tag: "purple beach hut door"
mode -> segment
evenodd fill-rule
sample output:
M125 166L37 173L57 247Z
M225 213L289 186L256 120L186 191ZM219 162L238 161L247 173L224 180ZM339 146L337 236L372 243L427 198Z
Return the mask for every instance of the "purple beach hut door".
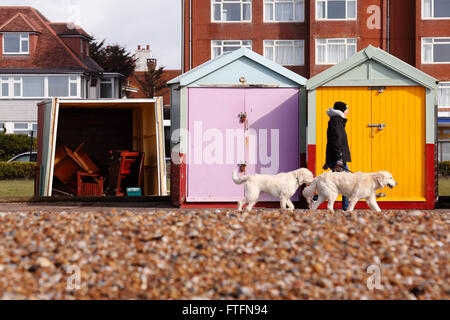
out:
M238 163L246 163L246 174L262 173L269 174L294 170L299 167L299 89L261 88L189 88L188 130L187 183L187 202L232 202L240 200L244 195L244 185L235 185L231 178L232 170L239 170ZM263 195L260 200L271 201L279 201L269 196ZM240 122L240 113L245 113L247 117L246 122Z
M282 172L287 172L298 169L300 164L299 155L299 90L294 88L253 88L246 90L245 100L245 105L248 116L248 124L250 140L252 139L257 141L256 148L250 144L248 150L249 159L247 161L248 164L246 174L276 174ZM280 200L265 194L260 197L260 201L278 201ZM298 194L292 200L299 201Z

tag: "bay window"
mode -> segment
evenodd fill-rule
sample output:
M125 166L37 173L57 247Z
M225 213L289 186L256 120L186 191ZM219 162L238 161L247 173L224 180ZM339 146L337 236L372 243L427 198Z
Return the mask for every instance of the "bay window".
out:
M76 76L52 75L47 76L4 76L0 77L0 98L36 98L59 97L79 97L81 78Z

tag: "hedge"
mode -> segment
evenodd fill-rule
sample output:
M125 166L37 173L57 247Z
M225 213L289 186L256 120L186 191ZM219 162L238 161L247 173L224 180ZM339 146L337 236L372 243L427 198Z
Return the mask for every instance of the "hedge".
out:
M7 161L11 158L21 153L28 152L30 151L31 138L27 135L21 135L0 133L0 161ZM33 150L36 150L37 146L37 139L33 137Z
M444 161L439 163L439 174L446 176L450 175L450 161Z
M16 179L33 178L34 176L36 164L35 162L0 162L0 179Z

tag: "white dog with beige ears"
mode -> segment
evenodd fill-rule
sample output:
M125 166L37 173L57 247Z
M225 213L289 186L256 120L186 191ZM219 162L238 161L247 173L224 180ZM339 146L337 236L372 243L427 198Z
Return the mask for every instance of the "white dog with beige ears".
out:
M297 170L285 173L281 173L274 175L266 175L258 174L251 176L244 176L238 177L236 171L233 171L232 180L237 184L241 184L245 183L245 198L238 202L238 208L241 212L243 207L247 203L246 211L251 211L253 207L258 201L260 193L266 193L272 196L280 199L280 203L281 209L286 209L286 205L292 211L295 207L290 199L301 185L311 183L314 179L313 174L307 168L301 168Z
M398 184L393 178L392 174L386 171L380 171L375 173L368 173L358 172L354 173L344 172L327 172L315 178L313 182L303 190L303 196L306 198L311 210L316 210L323 202L328 201L327 207L330 212L333 212L334 203L339 194L343 195L350 198L349 206L347 211L352 212L357 202L362 199L366 199L368 204L371 209L380 212L381 210L378 205L376 199L376 190L381 189L387 186L392 189ZM312 202L311 199L314 195L316 191L318 195L318 200Z

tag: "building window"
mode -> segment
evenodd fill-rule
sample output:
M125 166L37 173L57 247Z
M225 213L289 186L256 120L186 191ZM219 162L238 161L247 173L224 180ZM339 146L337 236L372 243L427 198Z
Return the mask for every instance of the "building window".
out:
M9 95L9 78L7 77L1 77L0 80L0 95L3 97L8 97Z
M52 76L48 77L48 96L53 97L67 97L68 95L68 77L62 76Z
M264 22L304 22L304 0L264 0Z
M304 40L264 40L264 56L268 59L273 61L281 65L288 66L295 66L304 65Z
M450 108L450 82L440 82L438 88L438 105L439 107L443 107Z
M357 0L316 0L316 20L356 20L357 14Z
M24 76L22 77L0 77L0 98L35 98L58 97L78 97L80 82L80 77L74 76Z
M251 22L252 0L212 0L212 22Z
M39 77L23 77L22 80L22 87L23 97L44 97L45 95L44 90L45 86L44 81L45 83L45 77L41 77L37 76Z
M252 41L246 40L214 40L212 41L212 45L211 58L215 58L225 53L231 52L243 47L250 49L252 49Z
M69 96L72 97L77 97L78 95L78 85L79 81L77 80L80 78L76 77L69 77Z
M450 38L422 38L422 63L450 63Z
M112 79L104 79L106 80L102 80L100 84L100 98L113 98L112 93L113 95L113 86Z
M450 18L450 1L448 0L422 0L422 18L425 19L446 19Z
M357 40L354 38L338 38L336 39L316 39L316 64L336 64L349 57L356 53L357 45Z
M4 33L3 36L3 54L29 54L29 34L23 33Z
M48 76L48 97L78 97L78 77L56 76Z
M22 78L20 77L13 77L12 81L13 81L14 90L13 95L15 97L21 97L22 95Z
M37 128L37 124L29 123L14 123L14 127L13 134L19 134L30 135L30 133L33 129L33 125L36 125ZM34 136L36 136L35 134Z

